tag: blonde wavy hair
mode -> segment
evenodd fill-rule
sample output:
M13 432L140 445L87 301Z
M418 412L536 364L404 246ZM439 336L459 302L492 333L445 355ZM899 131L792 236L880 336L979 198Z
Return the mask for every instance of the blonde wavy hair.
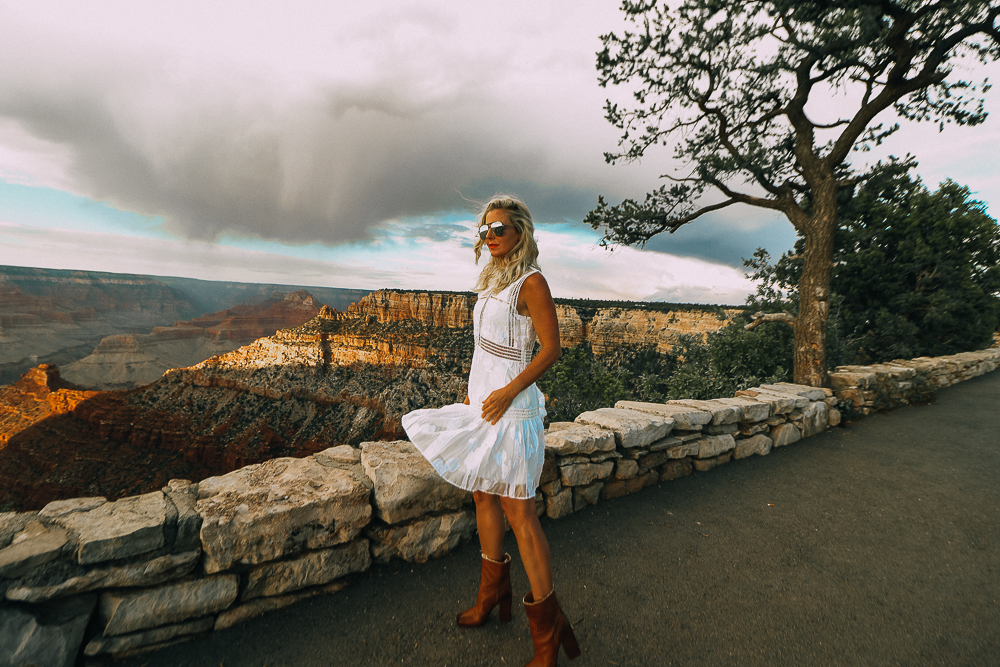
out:
M499 209L506 211L510 222L520 234L520 240L507 255L501 258L492 257L481 272L475 287L476 292L491 291L495 294L500 292L530 270L539 268L537 263L538 249L534 236L534 227L531 215L526 205L516 196L505 194L496 194L486 203L477 218L476 231L484 223L488 212ZM485 242L477 233L474 249L477 266Z

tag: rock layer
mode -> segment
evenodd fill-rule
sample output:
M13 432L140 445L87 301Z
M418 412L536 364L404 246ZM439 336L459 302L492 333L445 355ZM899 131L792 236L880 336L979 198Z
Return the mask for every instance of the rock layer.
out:
M154 327L150 334L120 334L103 338L92 354L64 367L61 372L70 381L92 389L122 389L154 382L169 369L191 366L211 357L234 350L261 337L272 335L280 329L298 326L318 314L321 306L308 292L302 290L291 293L274 293L269 301L256 305L241 305L186 321L178 321L169 327Z

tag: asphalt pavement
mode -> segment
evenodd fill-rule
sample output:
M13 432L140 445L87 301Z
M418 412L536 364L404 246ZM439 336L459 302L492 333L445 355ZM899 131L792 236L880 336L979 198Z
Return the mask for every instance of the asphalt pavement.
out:
M1000 656L1000 370L938 392L935 401L875 415L775 451L643 490L638 494L601 503L556 521L542 519L552 552L556 590L584 651L572 664L561 653L559 665L765 666L888 665L997 666ZM241 667L392 665L521 666L531 658L532 648L524 609L515 601L513 622L500 625L494 613L486 627L458 629L453 616L475 600L480 555L474 542L430 563L377 566L338 593L310 599L223 631L130 659L126 665ZM529 590L512 534L508 534L515 599Z

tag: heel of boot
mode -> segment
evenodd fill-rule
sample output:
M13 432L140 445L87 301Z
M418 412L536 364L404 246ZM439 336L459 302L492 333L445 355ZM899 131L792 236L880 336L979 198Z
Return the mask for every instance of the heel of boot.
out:
M508 594L499 600L499 620L502 622L509 622L511 619L511 612L512 598L511 594Z
M576 659L581 653L577 640L571 626L567 619L565 628L560 639L561 644L569 659Z

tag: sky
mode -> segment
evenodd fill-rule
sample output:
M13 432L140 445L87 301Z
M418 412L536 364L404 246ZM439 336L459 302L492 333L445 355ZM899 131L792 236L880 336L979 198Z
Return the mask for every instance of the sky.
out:
M640 163L607 165L602 154L616 148L619 132L604 119L604 99L627 92L599 87L595 62L601 35L626 25L614 0L482 3L449 1L318 2L96 0L85 3L35 0L0 3L0 264L192 277L200 279L356 288L470 290L478 273L471 250L475 203L503 190L524 198L535 217L541 265L556 297L740 304L752 289L739 260L761 245L776 257L793 245L795 233L783 216L747 207L732 207L653 240L643 248L601 249L600 234L581 222L598 198L641 198L675 167L670 148L651 152ZM917 171L931 187L948 177L969 187L987 206L1000 200L1000 162L993 156L1000 137L1000 121L994 116L974 129L910 124L866 160L913 153L921 163ZM1000 95L989 93L986 110L996 110ZM981 75L1000 75L992 64Z

